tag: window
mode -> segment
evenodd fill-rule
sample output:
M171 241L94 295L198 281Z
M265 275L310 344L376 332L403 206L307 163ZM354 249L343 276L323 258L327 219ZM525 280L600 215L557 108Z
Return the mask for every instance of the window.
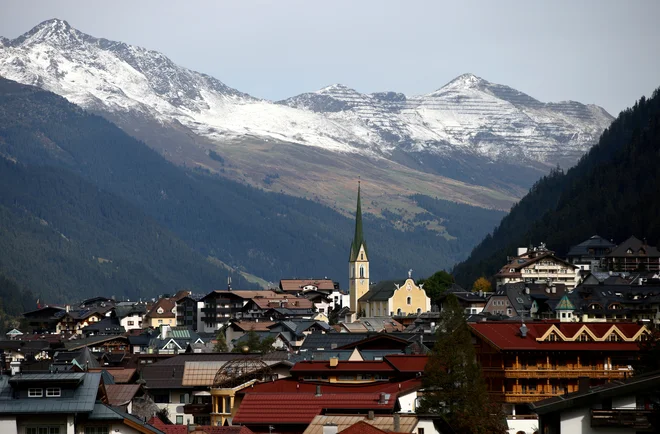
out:
M158 322L158 324L163 324L163 320L161 319L159 319Z
M134 325L134 321L129 321L127 322L128 326L132 326Z
M183 393L179 395L180 397L180 403L185 403L183 404L187 403L186 400L186 394L183 394Z
M364 278L365 273L364 272L364 266L360 266L360 278Z
M412 304L412 300L411 297L407 297L407 300L406 298L407 305L411 305Z
M181 415L177 415L176 418L176 424L178 425L182 425L183 423L183 416Z
M85 434L109 434L109 428L106 426L89 426L85 427Z
M46 391L46 397L60 397L61 395L61 388L47 388Z
M401 315L402 313L402 312L401 308L398 308L396 313L397 315Z
M28 397L42 397L43 395L43 389L39 388L29 388L28 391Z
M34 426L30 427L26 427L26 434L60 434L60 426Z
M417 433L418 434L424 434L424 428L418 428Z

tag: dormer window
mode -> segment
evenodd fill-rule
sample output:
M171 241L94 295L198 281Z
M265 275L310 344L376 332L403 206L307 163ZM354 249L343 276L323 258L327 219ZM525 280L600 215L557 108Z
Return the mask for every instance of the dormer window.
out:
M41 388L29 388L28 391L28 397L32 398L43 397L43 389Z
M46 391L46 397L60 397L61 395L61 388L57 387L52 387L54 388L47 388Z
M160 306L157 310L158 315L159 314L162 314L164 311Z

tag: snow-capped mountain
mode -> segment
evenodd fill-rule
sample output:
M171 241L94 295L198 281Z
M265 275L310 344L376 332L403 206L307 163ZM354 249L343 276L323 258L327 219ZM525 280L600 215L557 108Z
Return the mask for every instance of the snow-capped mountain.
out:
M19 82L38 86L61 95L74 103L108 117L155 148L161 146L144 130L153 126L184 131L194 145L177 143L177 152L199 155L200 141L223 152L230 143L241 142L240 153L256 152L249 146L252 141L285 147L305 145L305 159L319 165L327 164L329 154L340 161L347 155L359 155L362 161L378 161L377 168L390 167L409 176L409 171L425 173L411 185L446 183L448 189L466 191L475 186L509 185L527 186L550 166L573 164L596 140L613 118L601 108L575 102L543 103L510 87L494 84L467 73L428 95L410 96L394 92L364 94L339 84L277 102L255 98L230 87L214 78L177 65L161 53L84 34L61 20L53 19L42 23L14 40L0 39L0 75ZM475 165L497 164L522 168L524 180L508 178L511 173L486 179L474 177ZM193 164L212 168L213 161L195 159ZM401 181L401 191L410 191L410 185ZM289 154L288 163L302 157ZM509 204L512 196L497 199ZM322 158L308 154L313 148ZM425 187L424 194L439 193ZM352 167L345 171L353 176L356 170ZM276 170L277 162L271 162L270 170ZM135 118L143 124L135 128Z

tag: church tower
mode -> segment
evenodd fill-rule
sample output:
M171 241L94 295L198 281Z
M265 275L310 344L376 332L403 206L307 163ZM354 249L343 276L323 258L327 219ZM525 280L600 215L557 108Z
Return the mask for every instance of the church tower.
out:
M360 188L360 183L358 182L357 206L356 212L355 231L354 237L351 245L349 261L349 283L350 305L351 312L356 315L359 311L358 301L369 289L369 263L366 243L363 233Z

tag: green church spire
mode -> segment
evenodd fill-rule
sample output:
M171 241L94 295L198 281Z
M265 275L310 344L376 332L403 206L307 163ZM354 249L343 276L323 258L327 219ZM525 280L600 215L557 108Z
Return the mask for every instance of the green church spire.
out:
M357 260L359 251L361 246L364 246L365 254L367 253L367 247L366 242L364 238L363 230L361 204L360 181L358 181L358 188L357 203L355 225L355 232L352 244L350 253L349 262L353 262Z

